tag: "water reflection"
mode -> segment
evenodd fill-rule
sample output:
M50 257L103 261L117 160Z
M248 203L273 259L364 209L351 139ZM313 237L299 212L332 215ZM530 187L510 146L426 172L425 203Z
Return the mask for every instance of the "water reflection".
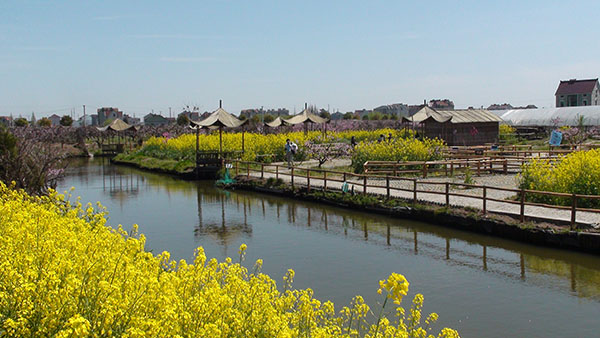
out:
M292 225L316 231L339 235L352 240L358 240L386 247L402 253L426 256L438 260L445 260L446 264L459 266L518 281L523 281L537 286L563 289L567 289L581 297L592 297L600 300L600 273L598 269L598 258L580 254L527 246L517 243L425 225L406 227L394 225L385 217L353 213L316 204L280 200L266 195L257 196L253 194L236 194L236 198L222 198L220 206L223 214L232 209L243 214L244 223L239 225L231 225L227 227L228 234L240 231L250 232L253 225L247 223L248 214L258 210L262 216L262 220L267 221L273 216L279 222L283 219ZM544 278L544 274L557 278L563 282L549 284ZM273 215L265 212L265 204L274 210ZM569 258L574 256L580 256L579 261ZM223 228L226 221L223 216ZM543 256L537 255L543 251Z
M198 212L198 224L194 228L194 234L195 238L200 239L208 236L217 242L223 247L223 252L226 253L229 246L235 239L241 236L250 237L252 232L252 227L248 225L247 216L248 213L246 200L242 202L242 212L240 212L240 203L239 198L235 198L236 202L237 210L232 210L230 206L233 204L230 192L217 190L211 187L199 185L197 190ZM203 205L209 203L210 213L213 217L207 217L203 215ZM220 219L215 219L214 204L220 205ZM242 222L234 217L229 217L228 213L243 214Z
M203 245L209 240L222 249L223 256L227 254L228 249L242 240L253 236L253 228L269 223L284 225L343 238L350 241L358 241L390 250L400 255L416 255L443 262L448 266L455 266L543 288L570 292L575 296L600 300L600 258L588 255L537 247L421 223L402 220L340 209L320 204L279 198L268 195L237 191L231 192L216 189L209 182L187 182L129 168L110 165L107 160L101 160L100 164L84 161L71 167L69 174L83 183L91 183L96 176L102 177L102 200L110 199L122 206L148 193L170 201L172 193L182 195L188 200L195 197L197 204L197 222L193 227L193 239Z

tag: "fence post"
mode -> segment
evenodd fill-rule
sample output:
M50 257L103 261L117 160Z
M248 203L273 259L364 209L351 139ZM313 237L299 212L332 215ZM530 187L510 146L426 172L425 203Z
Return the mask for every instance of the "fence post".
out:
M524 222L524 213L525 203L524 205L525 199L525 193L524 189L521 189L520 196L520 222Z
M487 187L485 186L483 186L483 214L486 214L486 203L487 191Z
M482 161L477 161L477 176L480 176L481 174L480 168L481 162Z
M574 230L576 226L576 216L577 202L577 198L576 194L572 194L572 198L571 217L571 229L569 230Z
M239 165L239 161L236 161L235 164L235 176L238 176L238 172L239 168L238 170Z
M367 177L365 174L363 177L363 194L366 194L367 192Z
M324 171L323 174L323 181L324 179L323 185L323 189L326 190L327 188L327 171Z
M293 189L294 187L294 169L296 168L292 167L291 170L291 185Z
M413 204L416 204L417 200L417 179L413 179Z
M346 178L346 174L344 171L343 176L343 181L346 182L347 176Z
M508 162L507 164L507 159L504 159L503 168L504 174L507 174L508 167L507 166Z
M251 163L247 162L247 178L251 177L250 176L250 164Z
M279 179L279 165L275 165L276 175L276 179Z
M451 161L450 166L450 176L454 176L454 161Z
M264 164L261 163L261 179L265 178L264 177Z
M450 202L449 187L449 182L446 182L445 185L445 193L446 203L446 207L449 207Z
M426 178L428 173L428 167L427 162L424 162L423 165L423 177Z
M307 187L307 191L310 192L310 169L307 168L306 171Z
M386 195L389 200L390 197L390 182L389 175L386 175Z

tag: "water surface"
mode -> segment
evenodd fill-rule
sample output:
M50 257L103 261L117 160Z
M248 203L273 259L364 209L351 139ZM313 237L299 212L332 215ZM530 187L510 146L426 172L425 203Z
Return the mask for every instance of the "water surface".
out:
M393 272L403 273L411 283L409 297L404 300L407 307L416 291L425 295L424 312L436 311L440 316L439 325L458 329L462 337L600 337L600 257L566 251L545 248L459 231L424 223L375 215L256 193L217 190L212 182L188 182L166 176L108 164L107 159L75 160L68 170L68 175L58 186L59 191L75 187L75 195L82 197L82 202L100 202L110 211L108 224L115 226L122 223L127 230L136 222L147 237L147 248L156 253L169 250L172 258L191 260L195 249L202 245L208 257L236 257L239 245L246 242L248 249L245 265L251 266L258 257L264 260L263 271L280 283L288 267L296 271L294 286L298 288L313 288L318 299L334 301L337 309L347 304L354 295L361 294L371 306L376 306L381 296L377 295L378 281Z

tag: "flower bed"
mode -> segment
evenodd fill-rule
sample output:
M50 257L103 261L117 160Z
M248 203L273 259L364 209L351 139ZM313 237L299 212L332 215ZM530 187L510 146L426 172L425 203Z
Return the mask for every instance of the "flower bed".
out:
M589 151L581 151L562 156L557 160L539 159L535 159L523 165L521 174L519 178L519 184L520 188L534 190L587 195L599 195L600 191L600 150L591 150ZM527 200L544 203L562 205L571 205L571 197L559 197L535 194L526 194ZM579 207L589 207L600 208L600 200L585 199L577 202Z
M136 233L137 226L130 233L105 226L105 216L90 206L72 205L64 197L53 192L49 196L32 197L20 190L13 190L0 183L0 336L112 337L203 337L226 336L236 337L359 336L427 336L426 327L438 318L434 313L427 317L424 328L420 325L423 296L416 294L410 311L398 310L390 320L381 313L372 320L367 318L371 312L360 296L354 298L351 305L336 313L333 303L314 300L312 290L295 290L291 286L295 272L289 269L279 289L273 279L262 273L260 259L250 271L241 264L246 250L245 244L240 247L238 264L228 258L223 262L207 258L201 247L197 250L193 264L171 261L168 251L155 255L144 250L145 237ZM381 282L379 292L385 294L384 306L389 302L399 304L408 291L408 283L402 275L393 273ZM458 337L456 331L443 328L438 337Z
M429 161L442 159L442 152L444 145L444 141L437 139L426 139L422 141L412 138L398 138L391 141L373 142L364 142L359 144L355 149L352 159L353 166L356 173L363 172L363 166L366 161Z

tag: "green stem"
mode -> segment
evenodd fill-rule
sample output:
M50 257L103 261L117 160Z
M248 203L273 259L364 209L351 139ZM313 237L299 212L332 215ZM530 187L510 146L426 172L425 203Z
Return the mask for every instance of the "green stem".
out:
M378 330L380 323L383 312L388 300L388 296L386 296L385 300L379 314L377 323L376 330L374 336L374 338L376 338L378 334Z

